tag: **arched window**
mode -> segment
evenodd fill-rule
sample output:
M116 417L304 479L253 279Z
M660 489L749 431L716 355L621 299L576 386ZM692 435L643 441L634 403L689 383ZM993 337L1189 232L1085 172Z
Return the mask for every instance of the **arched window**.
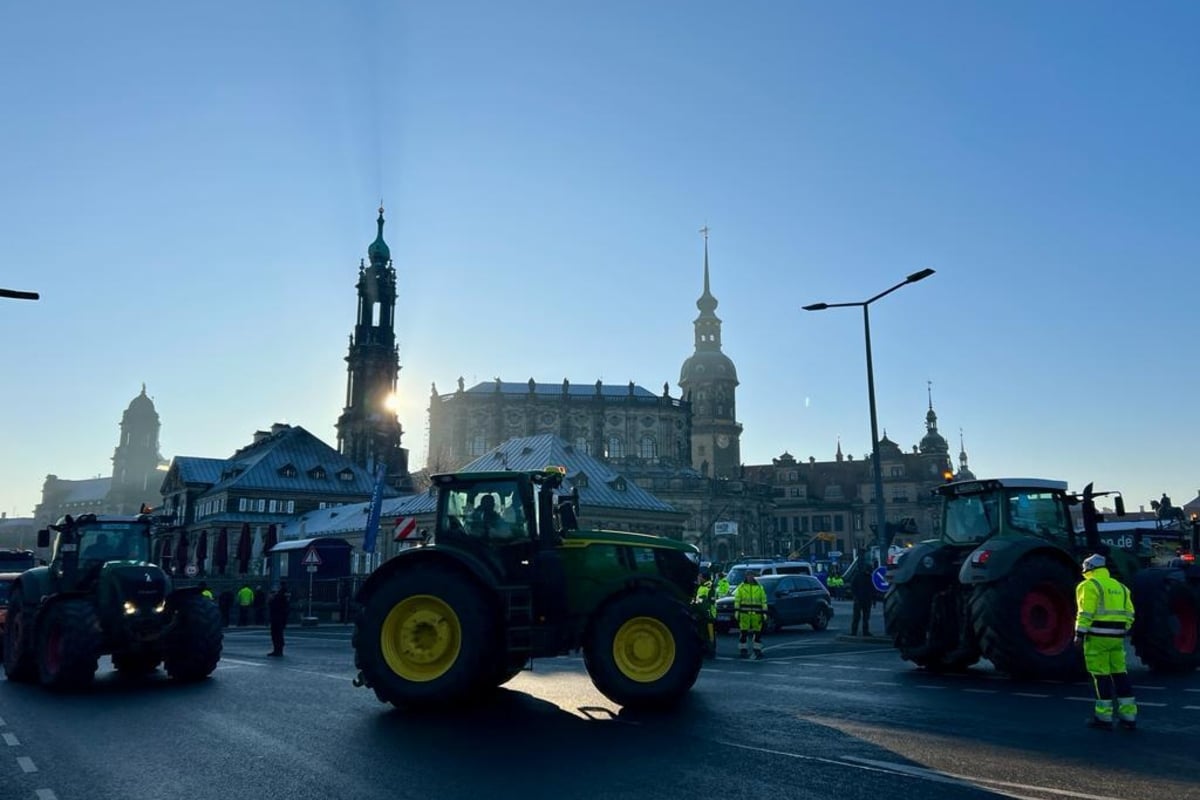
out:
M483 455L485 451L485 438L483 434L476 433L472 438L470 445L469 454L473 456Z
M584 436L578 436L575 441L575 448L577 452L585 454L590 454L590 448L588 439Z
M623 458L624 454L623 442L620 436L615 435L609 436L606 457L610 459Z
M654 437L648 434L642 436L639 449L639 456L644 459L653 459L657 458L657 445Z

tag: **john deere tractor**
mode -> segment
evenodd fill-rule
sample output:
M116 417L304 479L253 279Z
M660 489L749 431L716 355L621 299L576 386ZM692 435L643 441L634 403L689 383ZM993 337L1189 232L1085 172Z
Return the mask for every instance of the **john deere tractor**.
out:
M1018 677L1063 679L1081 672L1081 658L1074 646L1075 587L1081 578L1079 565L1089 552L1105 554L1112 575L1131 587L1137 616L1131 640L1139 659L1154 671L1190 671L1200 665L1200 586L1180 568L1149 568L1149 558L1140 541L1104 541L1099 533L1095 498L1107 493L1094 493L1090 483L1080 495L1069 493L1065 482L1037 479L988 479L948 483L935 490L943 496L941 539L918 543L902 557L893 570L884 609L886 627L902 657L930 670L961 670L986 657L999 670ZM1082 503L1083 532L1076 532L1069 509ZM1125 514L1119 494L1115 499L1117 515Z
M57 533L50 564L24 571L12 586L4 642L4 666L8 680L34 682L56 689L75 689L92 681L101 654L110 654L117 670L133 674L151 673L163 662L167 673L177 680L190 681L206 678L217 666L222 648L222 631L217 606L193 588L173 590L171 578L158 566L149 562L152 517L148 514L118 517L89 514L74 518L68 515L61 523L39 531L38 547L49 547L51 530Z
M374 572L355 598L360 607L353 638L359 685L371 687L379 699L404 708L460 704L510 680L533 658L554 656L582 650L587 671L598 689L613 702L629 707L664 707L679 701L696 681L703 657L701 626L690 605L698 574L699 552L694 546L662 537L626 532L577 530L578 494L558 496L566 470L553 468L542 471L442 474L433 477L437 498L436 527L428 544L403 551Z

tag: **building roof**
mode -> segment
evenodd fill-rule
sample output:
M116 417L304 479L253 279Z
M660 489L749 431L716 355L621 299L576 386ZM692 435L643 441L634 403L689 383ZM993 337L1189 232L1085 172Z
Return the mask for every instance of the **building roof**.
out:
M536 436L513 438L461 468L458 472L509 470L521 471L542 469L550 465L564 466L567 471L567 479L564 485L568 492L578 486L581 505L606 508L675 512L675 508L640 487L599 460L578 450L554 434L542 434Z
M370 510L370 501L312 511L291 519L279 531L279 541L300 539L306 537L361 533L365 530ZM436 510L436 497L424 491L424 493L384 499L381 505L381 531L385 532L391 528L396 518L424 514L433 514Z
M66 487L67 491L59 502L64 503L70 503L98 501L103 501L106 497L110 490L112 480L110 476L100 478L77 480L59 480L57 485Z
M174 459L174 463L178 469L181 482L185 484L194 484L213 485L219 482L221 473L228 463L226 459L221 459L185 456L179 456Z
M612 398L630 396L646 398L653 398L657 396L643 387L632 383L616 385L600 384L598 393L596 384L554 383L534 383L532 393L536 395L561 395L565 392L569 396L575 397L600 395L607 398ZM506 395L530 395L530 382L506 382L497 380L490 382L481 382L465 390L468 394L485 394L498 393Z

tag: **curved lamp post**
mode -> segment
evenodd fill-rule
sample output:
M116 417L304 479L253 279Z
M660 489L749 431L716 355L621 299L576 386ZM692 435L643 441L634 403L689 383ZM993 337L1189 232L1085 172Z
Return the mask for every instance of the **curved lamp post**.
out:
M927 268L908 275L905 280L862 302L818 303L803 306L804 311L821 311L829 308L850 307L862 307L863 311L865 338L867 378L872 444L872 454L877 526L876 533L876 541L881 561L886 558L887 543L885 505L882 488L882 476L879 447L879 438L877 421L869 320L869 305L904 286L924 279L934 274L935 270Z

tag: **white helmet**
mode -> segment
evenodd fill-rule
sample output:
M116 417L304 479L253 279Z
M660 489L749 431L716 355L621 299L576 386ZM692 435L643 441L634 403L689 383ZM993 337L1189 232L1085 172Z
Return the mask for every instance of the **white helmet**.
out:
M1099 554L1094 554L1086 558L1082 563L1082 571L1086 573L1106 566L1106 560L1104 556Z

